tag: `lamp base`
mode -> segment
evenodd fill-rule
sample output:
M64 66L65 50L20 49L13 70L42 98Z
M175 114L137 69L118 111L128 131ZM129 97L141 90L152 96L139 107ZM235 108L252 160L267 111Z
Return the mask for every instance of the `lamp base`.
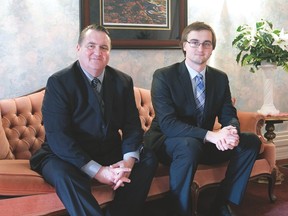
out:
M276 109L274 105L273 99L274 93L273 95L274 78L277 68L276 64L264 62L261 62L261 64L260 68L262 69L263 73L263 79L264 83L263 90L264 102L260 110L256 111L264 115L276 115L280 113L280 111Z
M276 115L280 113L280 111L275 108L274 104L263 104L260 110L257 111L257 112L262 114L265 115Z

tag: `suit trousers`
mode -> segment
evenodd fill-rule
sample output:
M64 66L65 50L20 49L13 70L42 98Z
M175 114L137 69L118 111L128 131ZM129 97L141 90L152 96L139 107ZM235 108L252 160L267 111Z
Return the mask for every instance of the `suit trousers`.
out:
M62 160L54 156L46 159L42 164L42 174L45 180L53 186L55 187L57 195L60 198L68 212L72 216L103 216L104 214L97 201L91 193L91 178L73 165ZM126 186L118 188L115 192L114 200L108 206L106 212L106 216L130 216L141 215L148 192L158 164L154 153L148 149L144 149L141 153L139 162L135 163L130 176L131 182L124 185Z
M183 137L167 138L161 148L156 152L160 162L170 165L170 203L172 215L190 216L192 213L191 186L198 164L215 164L229 161L225 177L221 183L217 193L216 200L225 202L229 201L235 204L240 204L248 182L253 166L259 152L261 143L260 139L255 134L249 133L241 133L239 145L232 150L222 151L218 150L214 144L210 143L205 143L201 140L189 137Z

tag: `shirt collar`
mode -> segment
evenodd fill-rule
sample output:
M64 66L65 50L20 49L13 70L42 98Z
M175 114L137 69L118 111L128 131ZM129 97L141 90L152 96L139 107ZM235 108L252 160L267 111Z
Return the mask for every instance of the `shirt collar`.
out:
M196 71L187 65L185 61L185 64L188 70L189 74L192 80L193 79L199 74L199 73L203 75L203 80L205 80L205 76L206 66L202 71L198 72Z
M89 73L82 68L80 64L80 66L81 68L84 73L90 82L95 78L96 77L94 77ZM105 72L105 68L104 71L97 77L100 81L102 84L103 82Z

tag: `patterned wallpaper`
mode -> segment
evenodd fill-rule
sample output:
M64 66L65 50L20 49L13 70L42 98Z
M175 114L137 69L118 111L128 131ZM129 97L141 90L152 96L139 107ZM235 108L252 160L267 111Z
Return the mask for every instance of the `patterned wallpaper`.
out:
M1 2L0 17L0 78L0 99L14 97L34 91L44 86L48 77L56 71L72 63L76 58L76 45L79 32L79 0L6 0ZM237 26L244 23L251 24L263 18L272 21L277 28L284 28L288 30L288 15L286 11L288 4L287 0L232 0L200 0L188 0L188 23L195 21L205 21L213 27L217 36L217 46L210 60L209 64L226 72L229 76L232 94L237 100L236 105L239 110L250 111L257 111L261 107L263 100L262 75L260 71L254 74L248 72L248 68L237 65L235 58L237 51L231 45ZM110 65L119 68L133 77L135 86L150 88L152 76L155 69L183 60L182 50L168 50L164 49L150 50L124 50L113 50L110 59ZM288 74L278 68L275 78L274 94L275 92L274 103L276 108L283 112L288 110L287 90ZM288 124L276 125L276 130L288 130Z
M6 0L1 2L0 17L0 63L0 98L8 98L25 94L38 89L44 86L49 75L66 65L76 58L75 51L76 44L76 39L79 33L79 3L75 0L36 0Z

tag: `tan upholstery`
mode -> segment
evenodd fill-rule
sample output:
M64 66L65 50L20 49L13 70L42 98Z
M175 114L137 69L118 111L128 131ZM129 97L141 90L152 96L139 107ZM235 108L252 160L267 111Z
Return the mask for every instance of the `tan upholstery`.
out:
M14 155L12 153L10 149L10 146L5 133L2 125L2 118L0 118L0 159L14 159ZM0 109L0 113L1 115L1 111Z
M0 196L5 197L15 197L13 198L0 200L0 208L10 216L17 215L43 215L58 211L63 211L64 207L58 198L53 187L46 183L42 177L37 173L31 170L29 166L29 159L34 152L39 149L44 140L45 132L42 121L41 107L45 89L25 96L12 99L8 99L0 100L0 114L1 112L0 124ZM270 180L269 195L271 200L274 198L272 193L275 176L273 171L275 167L275 146L271 144L266 143L261 134L261 128L264 123L264 116L257 113L247 112L238 112L242 131L249 131L258 134L263 142L259 158L255 164L250 178L262 176L266 177ZM192 187L194 212L197 213L197 204L199 193L208 187L216 185L223 179L226 169L226 164L211 166L199 165ZM134 89L136 104L139 111L139 117L144 131L147 131L155 114L151 102L150 91L145 89L135 87ZM148 199L154 199L167 193L169 189L169 168L160 164L156 175L151 186ZM95 182L92 189L94 195L102 206L113 199L113 192L110 187L105 186ZM30 204L36 202L40 202L36 207ZM215 123L215 127L220 127L219 123Z
M155 113L152 104L150 93L150 91L146 89L134 87L134 92L136 105L139 112L139 118L140 118L143 130L146 132L149 128L155 115Z
M44 140L45 133L44 128L42 124L42 118L41 109L44 92L44 90L39 92L26 96L13 99L2 100L0 107L2 114L2 124L5 131L6 136L10 144L10 148L13 154L16 159L29 159L34 152L39 149Z

